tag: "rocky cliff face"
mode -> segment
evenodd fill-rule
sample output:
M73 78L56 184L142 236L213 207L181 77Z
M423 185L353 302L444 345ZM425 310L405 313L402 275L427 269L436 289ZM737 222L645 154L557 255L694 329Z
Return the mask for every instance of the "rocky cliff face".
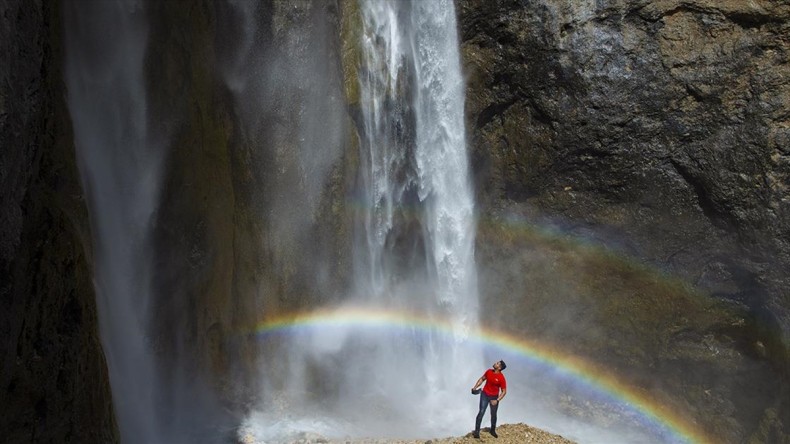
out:
M344 120L339 66L337 9L333 3L272 1L249 3L193 2L186 13L181 3L149 3L151 29L146 74L149 80L152 122L170 138L162 195L154 232L157 267L153 318L158 354L174 380L209 381L223 402L233 403L236 410L257 393L259 369L283 364L273 349L260 356L253 334L257 322L284 311L295 310L331 298L344 286L350 267L350 216L341 205L347 195Z
M91 248L88 217L79 183L60 67L62 56L59 2L6 1L0 7L0 120L0 233L0 404L0 429L6 442L117 442L118 438L103 352L100 346L92 279Z
M534 306L514 322L518 329L553 339L582 338L579 353L604 359L634 374L662 367L674 393L684 393L696 415L725 440L774 440L776 408L787 425L788 347L790 343L790 243L790 150L790 59L790 6L782 2L636 1L552 2L460 0L458 4L468 83L468 129L472 143L472 160L483 217L478 251L489 298L520 294L514 304ZM677 291L634 284L632 272L657 284L673 277L686 296L672 297ZM694 382L669 369L672 363L679 368L700 369ZM694 398L692 387L715 386L718 376L724 382L707 395ZM715 364L703 351L705 347L726 351ZM721 308L698 311L690 307L704 299ZM650 357L627 352L629 342L647 351ZM765 383L752 384L760 378L736 375L748 371L763 375ZM553 331L546 323L546 315L560 321ZM702 314L724 310L707 321ZM563 286L545 276L559 276ZM573 268L566 274L557 263ZM657 337L665 344L649 344ZM513 268L524 274L514 278Z

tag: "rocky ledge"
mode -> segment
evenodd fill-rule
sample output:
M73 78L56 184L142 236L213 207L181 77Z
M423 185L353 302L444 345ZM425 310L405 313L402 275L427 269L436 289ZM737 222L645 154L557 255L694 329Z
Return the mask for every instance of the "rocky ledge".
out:
M387 438L334 439L330 439L319 436L311 436L305 435L288 442L292 444L457 444L486 442L500 444L574 444L574 442L559 435L552 434L537 428L532 427L522 423L500 425L497 429L498 438L490 435L488 428L484 428L479 438L474 438L471 432L461 437L450 437L435 439L407 440ZM253 444L257 442L251 435L241 440L239 444Z

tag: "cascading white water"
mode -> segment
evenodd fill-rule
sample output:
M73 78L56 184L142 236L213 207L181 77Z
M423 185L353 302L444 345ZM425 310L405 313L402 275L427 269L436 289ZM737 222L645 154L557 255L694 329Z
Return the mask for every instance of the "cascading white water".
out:
M417 2L410 4L402 2L370 1L363 4L366 31L362 47L365 55L366 69L361 81L364 130L363 157L365 161L361 174L369 207L365 220L370 289L376 293L383 292L392 270L387 270L388 238L393 232L395 211L411 211L418 207L427 239L426 251L435 279L434 285L438 301L458 320L476 322L477 286L473 254L474 232L474 205L469 178L463 117L464 97L453 5L451 1ZM414 188L417 201L409 201L409 188Z
M469 177L464 124L464 88L461 70L453 1L410 2L390 1L363 1L362 6L365 30L362 45L365 66L360 77L362 96L361 105L364 124L362 182L367 200L367 211L364 226L369 267L357 276L360 292L375 302L394 308L419 311L432 318L440 318L451 322L457 340L463 340L469 329L476 326L478 313L477 282L474 260L474 205ZM460 368L470 363L468 345L428 343L429 352L416 356L430 387L445 386L448 368ZM425 255L423 260L391 259L404 255ZM394 247L398 242L417 246L420 251ZM414 225L419 225L419 232L414 232Z
M158 386L154 362L146 334L151 279L149 238L151 217L157 206L159 189L162 147L151 138L147 126L146 101L143 67L148 32L142 8L136 1L70 2L64 10L66 47L65 75L68 91L68 105L73 124L77 159L87 199L94 241L95 282L101 339L108 366L115 410L122 438L126 442L158 442L162 436L160 418L154 413Z
M478 316L477 280L474 259L474 209L465 142L464 95L453 1L360 1L363 21L360 77L360 158L357 195L364 207L356 238L354 288L340 303L341 308L418 317L426 322L419 328L392 329L382 328L367 329L352 325L337 325L293 338L281 337L288 376L280 395L267 394L258 412L250 416L240 430L243 438L257 437L265 442L290 439L299 432L313 432L330 436L437 436L471 430L477 404L468 391L484 368L481 349L467 340L467 333L476 327Z

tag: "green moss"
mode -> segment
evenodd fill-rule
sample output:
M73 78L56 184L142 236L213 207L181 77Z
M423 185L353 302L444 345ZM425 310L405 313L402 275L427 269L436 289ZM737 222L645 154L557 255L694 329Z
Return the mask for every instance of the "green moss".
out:
M790 444L790 436L785 432L782 421L774 408L767 408L756 430L748 440L748 444L761 444L765 443Z
M344 91L348 105L354 107L359 107L360 99L360 88L358 75L358 71L361 65L361 57L362 51L360 46L362 39L363 23L362 13L357 0L343 0L341 3L341 38L342 46L341 53Z
M157 287L169 297L158 300L156 325L161 352L167 357L172 350L184 349L184 359L196 362L195 373L209 376L211 381L222 381L229 367L225 349L217 346L231 330L236 301L232 298L235 268L234 241L237 235L234 223L239 204L234 186L233 162L231 144L233 129L229 115L230 101L216 70L214 6L209 2L174 2L152 3L150 13L151 28L146 63L149 110L154 133L167 143L163 188L153 243L159 251L154 256L163 258L162 270L157 276Z

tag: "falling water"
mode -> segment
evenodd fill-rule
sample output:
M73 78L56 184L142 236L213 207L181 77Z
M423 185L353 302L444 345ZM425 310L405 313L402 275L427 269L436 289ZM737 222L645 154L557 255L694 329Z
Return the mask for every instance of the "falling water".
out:
M360 273L367 276L370 289L376 294L387 292L387 280L399 272L387 258L393 254L393 247L408 228L396 223L420 223L427 244L421 253L426 253L438 302L460 321L476 322L476 279L473 255L474 225L472 191L469 183L463 119L464 97L452 2L364 2L365 35L362 47L365 55L365 70L361 77L362 111L364 118L362 182L368 207L364 222L368 267Z
M262 384L268 390L281 389L285 396L269 394L261 408L264 419L249 418L264 428L262 435L314 430L327 435L431 436L466 431L473 418L474 405L467 391L482 369L481 352L464 340L477 321L477 284L473 254L474 213L463 126L464 97L453 4L450 0L425 2L363 1L362 65L359 72L361 93L360 162L356 194L365 205L355 248L354 286L346 295L334 295L338 303L412 312L452 325L452 336L422 331L393 338L391 331L361 332L349 327L309 338L281 338L286 381L278 386L274 377ZM165 387L149 342L149 306L153 301L150 232L159 197L161 165L165 142L149 129L143 67L148 33L143 8L132 0L77 4L66 11L68 104L73 120L80 169L89 204L96 248L95 263L100 326L122 438L128 442L172 441L175 412L160 416ZM294 132L275 133L277 148L297 136L300 169L314 172L282 201L271 199L278 219L270 224L277 240L298 245L297 227L307 234L329 168L338 156L330 148L340 145L321 122L330 122L330 130L341 126L340 107L306 86L310 78L321 76L320 63L306 65L299 51L314 53L309 39L287 33L286 43L300 50L295 54L267 52L268 74L256 88L254 74L241 72L247 62L233 64L226 75L232 91L246 92L239 104L241 117L257 115L254 100L270 113L290 112L299 117ZM415 383L432 392L415 410ZM247 18L250 4L234 2L233 7L242 12L250 35L255 30ZM282 174L269 181L284 192L291 180ZM247 58L257 50L248 38L239 51ZM292 104L284 112L267 101ZM364 400L366 408L348 409ZM284 91L281 100L271 91ZM257 120L245 123L254 130Z
M474 206L468 170L464 122L464 92L453 1L360 1L362 16L360 83L359 160L356 200L363 207L356 230L354 285L348 295L335 297L340 305L385 311L406 311L451 327L451 336L438 331L414 331L395 335L386 329L370 331L340 326L305 337L277 338L288 352L281 357L289 376L279 395L267 395L258 412L250 416L241 429L244 437L255 436L265 440L291 439L295 433L310 432L333 436L430 436L466 432L473 425L475 404L468 391L483 369L481 350L467 341L467 332L476 326L478 315L477 280L474 259ZM266 375L269 390L277 385Z
M148 32L142 7L133 1L70 2L65 11L67 57L65 67L69 108L73 124L78 164L89 207L94 243L95 280L101 339L109 371L115 409L122 438L125 442L158 442L162 437L161 426L154 412L157 383L155 368L149 345L146 341L147 314L151 283L149 231L151 217L157 206L162 147L150 136L147 123L143 65Z
M461 74L454 6L452 1L412 2L386 1L367 1L362 3L365 29L363 39L364 66L361 75L363 130L361 175L367 210L364 220L365 250L359 255L367 259L367 265L358 271L358 283L374 302L401 309L418 310L430 316L449 320L455 326L457 339L461 341L477 321L477 283L474 259L474 207L467 162L464 121L464 87ZM465 346L430 344L427 352L418 357L428 383L433 387L441 387L446 379L447 369L468 366L468 359L457 356Z

